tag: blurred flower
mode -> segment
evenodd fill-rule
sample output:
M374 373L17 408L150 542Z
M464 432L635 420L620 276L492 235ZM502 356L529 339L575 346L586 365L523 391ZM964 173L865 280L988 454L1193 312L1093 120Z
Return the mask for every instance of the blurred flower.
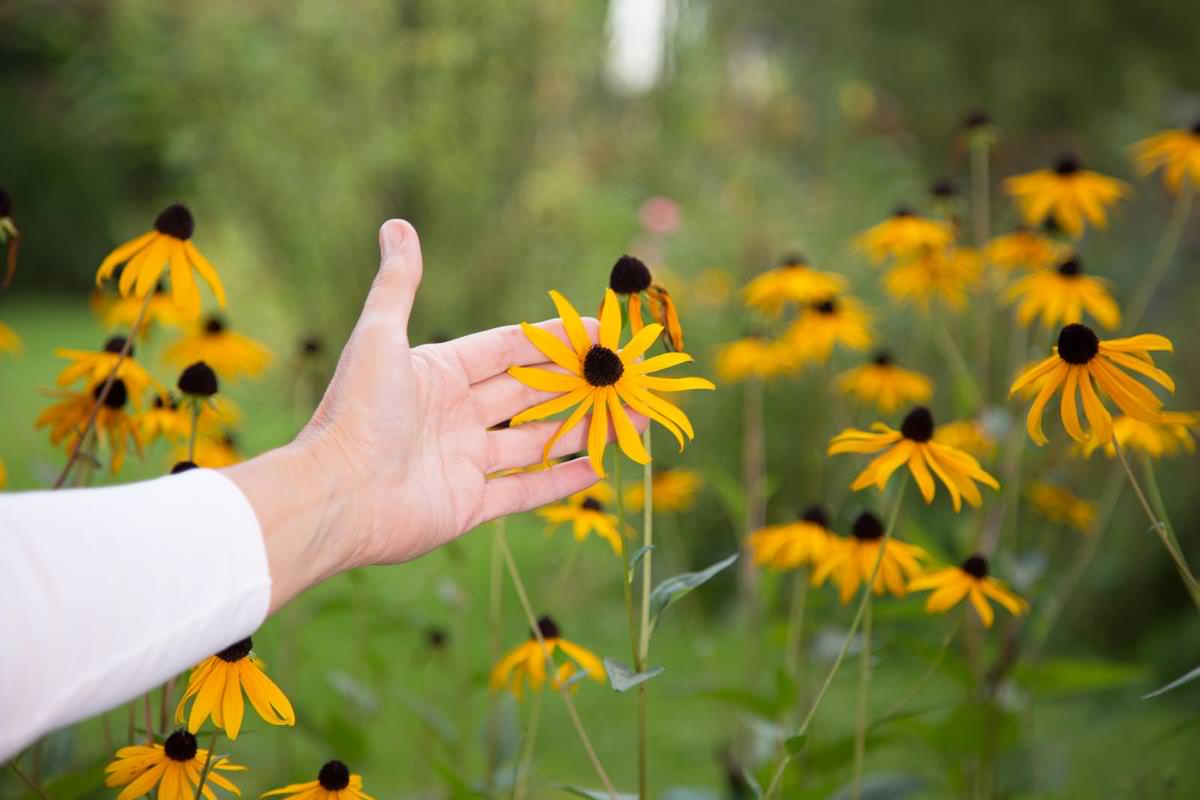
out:
M550 293L562 319L571 346L553 334L523 322L522 327L528 339L551 361L568 371L568 375L532 367L511 367L508 373L525 385L542 391L562 393L558 397L523 411L512 419L513 427L576 407L543 447L543 461L547 461L553 444L591 411L592 417L588 437L588 454L596 474L604 478L603 458L607 440L610 414L620 449L637 463L646 464L650 459L626 411L625 406L663 425L675 436L681 448L695 433L685 413L676 406L654 393L716 388L703 378L662 378L650 373L692 361L691 356L681 353L668 353L639 361L664 329L658 324L647 325L622 348L618 347L621 325L620 307L612 289L606 291L600 316L599 343L592 342L575 308L555 290Z
M335 759L324 764L318 774L318 780L289 785L262 793L262 797L285 795L293 800L374 800L374 798L363 791L363 781L361 775L351 773L345 764Z
M791 324L784 337L796 356L802 361L826 362L830 356L834 345L839 343L853 350L865 350L872 342L871 317L856 299L849 297L828 298L812 304Z
M165 268L170 267L170 285L172 298L188 318L195 318L200 312L200 296L192 272L193 268L209 286L221 307L225 306L225 293L217 272L190 240L194 231L194 219L185 205L175 204L163 210L156 219L153 230L123 244L110 253L103 261L96 275L97 287L113 275L118 265L125 264L117 285L120 295L145 298L155 287Z
M1028 611L1028 604L1006 588L1002 582L988 576L989 568L987 559L980 555L972 555L959 566L940 569L913 579L908 588L913 591L934 590L927 600L925 608L929 613L944 613L968 597L984 627L990 627L994 621L994 613L987 599L991 599L1001 605L1014 615L1022 615Z
M986 262L1006 269L1023 268L1033 270L1047 268L1064 260L1069 257L1070 247L1022 225L1014 232L998 236L990 240L985 247L984 254Z
M858 237L856 244L877 264L889 258L898 258L914 254L927 249L941 249L950 245L953 239L953 229L949 224L919 216L907 209L900 208L891 217L869 229Z
M173 441L181 441L187 439L191 432L191 414L180 408L175 396L156 394L149 409L138 418L140 431L146 443L150 443L160 437Z
M538 619L538 629L545 643L545 649L532 632L529 639L509 652L495 665L490 678L490 686L493 691L507 688L518 699L522 698L526 686L536 692L546 683L548 662L553 667L553 656L558 650L568 659L554 669L553 688L562 688L580 668L596 682L603 682L607 674L597 655L563 638L556 623L548 615Z
M968 147L987 147L994 143L999 134L998 128L988 113L979 108L968 113L963 122L962 130L967 139Z
M122 380L125 386L132 394L135 407L141 408L144 397L151 386L159 386L152 376L136 361L134 348L130 346L124 358L119 355L128 342L125 336L113 336L106 341L101 351L88 351L56 347L55 353L57 357L68 359L71 363L61 371L57 378L58 386L68 386L83 377L87 390L103 384L116 366L115 377Z
M1017 320L1026 327L1040 315L1044 327L1049 328L1059 324L1082 322L1084 310L1105 327L1111 329L1119 324L1120 312L1109 291L1108 281L1084 274L1082 262L1075 256L1061 263L1055 270L1038 270L1017 280L1007 291L1006 298L1009 302L1018 301Z
M971 505L978 507L983 502L975 481L996 489L1000 488L996 479L984 470L975 458L964 452L934 441L935 426L933 416L927 408L918 405L903 419L899 432L882 423L874 423L871 432L850 428L833 437L827 454L884 452L871 461L850 486L855 491L874 485L881 491L893 473L906 463L926 503L932 503L936 489L933 475L937 476L950 493L955 512L961 510L961 497L965 497Z
M639 219L644 228L650 233L661 236L666 236L677 232L682 223L682 214L679 204L670 198L660 195L656 195L646 200L639 209Z
M982 267L978 251L968 248L925 248L900 258L884 277L884 289L898 302L912 302L923 310L928 310L931 300L938 296L950 308L960 311L966 306L967 290L975 286L980 276Z
M178 703L175 715L177 722L183 722L185 708L189 700L193 701L187 719L187 729L195 733L210 716L217 727L224 730L229 739L236 740L240 732L244 714L243 692L259 716L268 724L294 726L296 714L286 695L264 672L262 662L252 651L252 639L248 637L205 659L192 669L185 693Z
M144 305L146 309L142 324L138 331L138 337L143 340L149 336L154 323L174 327L182 327L188 320L188 316L180 306L166 292L161 282L156 285L152 296L148 304L142 299L131 296L112 295L100 290L94 291L90 301L91 310L100 318L103 325L108 328L132 328L137 321Z
M874 403L882 412L889 413L904 405L926 401L932 395L933 387L932 381L921 373L897 366L890 352L882 349L868 363L841 373L837 378L837 386L844 394L856 396L860 401Z
M1091 433L1097 444L1107 444L1113 437L1113 422L1092 382L1127 415L1149 422L1159 421L1162 403L1149 389L1122 370L1128 369L1147 377L1173 393L1175 384L1168 374L1153 366L1150 351L1173 351L1173 344L1163 336L1152 334L1102 341L1085 325L1073 323L1062 328L1052 355L1022 372L1010 387L1010 397L1035 381L1041 386L1027 414L1027 430L1032 440L1040 446L1048 443L1041 426L1043 410L1053 395L1062 389L1061 416L1065 429L1072 438L1080 442L1088 441L1089 434L1081 427L1076 398L1077 389L1081 395Z
M979 459L990 458L995 452L997 444L996 439L984 424L977 419L955 421L937 426L934 435L934 441L951 448L965 452Z
M851 537L830 536L826 550L813 575L813 583L819 583L831 576L838 587L840 600L844 604L850 600L861 585L870 580L877 558L880 562L872 588L875 595L882 595L885 590L898 597L907 595L907 580L922 573L920 562L929 556L922 548L890 537L881 556L879 550L886 532L881 521L871 512L862 512L853 524Z
M641 311L642 294L646 295L651 317L667 331L667 344L675 351L683 351L683 334L675 305L666 289L654 283L649 269L641 260L629 255L623 255L615 263L610 274L610 290L621 296L628 298L628 311L631 333L635 335L641 332L645 324Z
M206 362L221 378L234 380L244 375L253 376L259 375L271 361L272 353L260 343L228 328L224 320L218 315L211 315L189 335L173 344L167 349L165 356L168 361L180 367L199 361Z
M722 345L717 353L715 367L718 378L725 383L735 383L743 381L750 377L769 379L795 372L797 368L797 360L791 346L786 343L757 336L751 336Z
M96 415L93 428L97 443L110 451L110 470L114 475L121 470L127 453L128 441L132 441L139 456L142 451L142 441L136 419L124 411L129 395L125 382L119 378L114 380ZM35 422L35 428L49 427L52 446L62 444L69 453L74 450L103 387L103 383L98 383L88 391L54 393L60 400L43 410Z
M703 480L699 473L688 469L676 468L654 471L652 478L652 489L653 511L658 512L670 512L687 511L694 507L696 496L703 484ZM634 512L642 510L644 500L644 485L639 482L629 485L625 490L623 500L627 508Z
M1035 482L1030 485L1026 493L1031 505L1036 512L1055 523L1067 525L1084 534L1093 533L1092 528L1096 514L1096 508L1094 504L1075 495L1064 488L1043 482Z
M1036 226L1051 216L1064 232L1077 239L1083 235L1085 221L1100 229L1106 226L1106 207L1113 204L1128 192L1128 186L1121 181L1082 168L1078 159L1071 154L1060 158L1052 169L1044 169L1006 179L1004 185L1006 192L1013 197L1026 223Z
M0 489L3 489L7 484L7 470L3 459L0 459Z
M583 541L591 532L608 542L615 554L622 553L623 545L617 517L613 514L605 512L603 503L595 497L569 498L565 501L538 509L535 513L550 524L548 532L552 532L564 523L571 523L576 541Z
M21 339L11 327L0 321L0 353L19 354L23 348L23 344Z
M203 427L195 442L194 462L201 467L217 469L239 463L244 459L238 450L236 438L229 432L219 435L207 434ZM175 460L182 460L187 459L188 455L186 446L174 451L172 455Z
M246 767L232 763L224 756L213 756L210 763L208 751L199 747L194 734L182 729L169 734L163 744L135 745L120 748L116 753L116 759L106 766L105 785L110 788L125 787L117 796L117 800L131 800L142 797L148 797L157 785L157 800L191 800L198 792L202 772L207 768L204 792L205 797L214 800L215 795L209 786L215 786L240 796L241 792L222 772L245 771Z
M1113 422L1113 440L1102 445L1093 438L1079 444L1084 455L1088 457L1101 445L1110 458L1116 455L1113 441L1126 448L1139 451L1151 458L1177 455L1181 450L1190 453L1195 451L1194 430L1200 427L1200 414L1185 412L1162 412L1158 421L1152 422L1122 415Z
M1139 142L1133 146L1136 168L1141 175L1145 176L1162 167L1165 184L1174 192L1179 192L1185 180L1189 182L1192 189L1200 188L1200 119L1189 129L1177 129L1164 131Z
M806 564L816 566L828 552L833 534L825 510L817 505L806 510L797 521L771 526L752 532L747 542L755 565L768 567L778 570L790 570Z
M753 278L743 291L744 300L747 307L752 307L771 315L776 315L789 303L805 305L841 294L848 285L842 276L817 270L810 266L804 256L797 254L788 254L777 268L765 271Z

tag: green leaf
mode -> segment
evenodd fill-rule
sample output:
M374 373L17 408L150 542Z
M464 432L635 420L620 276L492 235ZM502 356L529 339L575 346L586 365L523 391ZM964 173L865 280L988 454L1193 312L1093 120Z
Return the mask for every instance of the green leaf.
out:
M697 587L705 583L735 562L740 555L735 553L699 572L684 573L664 580L651 592L650 603L651 629L655 626L659 617L664 610Z
M1200 667L1197 667L1182 676L1159 688L1153 691L1143 695L1141 699L1145 700L1154 698L1180 687L1195 680L1200 677Z
M1111 690L1126 687L1145 679L1145 672L1142 667L1121 662L1081 659L1057 659L1039 665L1017 670L1017 680L1027 688L1041 694L1068 695Z
M804 748L808 740L808 733L803 733L798 735L792 736L785 740L784 746L788 754L792 756L798 755Z
M741 771L741 775L742 779L750 789L753 795L756 800L762 800L763 796L763 792L760 784L747 768L743 767Z
M586 789L564 784L558 784L555 788L572 795L579 797L587 798L590 800L610 800L610 796L608 792L604 790L596 790ZM617 793L617 800L638 800L637 796L632 794L623 794Z
M610 685L616 692L625 692L665 672L665 667L655 667L643 672L636 672L625 664L608 657L604 657L603 662Z
M655 549L655 545L644 545L635 551L631 557L626 575L626 582L632 584L637 566L644 556Z

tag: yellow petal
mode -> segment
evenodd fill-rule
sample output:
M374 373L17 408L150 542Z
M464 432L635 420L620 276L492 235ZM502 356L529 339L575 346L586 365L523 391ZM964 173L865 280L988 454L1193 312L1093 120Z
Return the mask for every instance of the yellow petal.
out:
M578 312L563 295L551 289L550 295L562 321L569 340L574 347L578 355L581 359L593 343L589 337Z

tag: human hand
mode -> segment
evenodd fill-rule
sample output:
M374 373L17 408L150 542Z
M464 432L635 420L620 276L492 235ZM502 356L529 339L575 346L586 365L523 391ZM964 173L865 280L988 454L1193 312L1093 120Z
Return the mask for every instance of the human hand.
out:
M393 219L380 228L381 266L357 324L341 356L333 380L312 419L294 443L227 470L250 500L262 524L273 580L272 611L303 589L345 569L368 564L394 563L416 558L485 521L546 504L593 484L597 477L585 457L543 470L487 480L490 473L540 462L543 446L560 423L547 421L496 430L488 429L552 395L525 387L504 372L512 365L537 365L554 370L516 324L481 332L444 343L409 347L407 323L423 270L418 234L409 223ZM588 425L578 425L554 445L552 458L584 450ZM559 320L540 324L567 341ZM590 334L596 335L596 320L584 320ZM645 418L634 418L635 424L644 429Z

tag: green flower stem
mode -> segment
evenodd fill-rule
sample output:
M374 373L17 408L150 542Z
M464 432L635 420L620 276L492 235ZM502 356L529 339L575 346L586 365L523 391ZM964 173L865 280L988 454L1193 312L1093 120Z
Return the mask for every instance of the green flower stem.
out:
M798 568L793 573L792 596L788 616L788 628L785 653L785 668L787 672L799 686L804 667L804 620L808 589L808 575L806 569Z
M213 756L215 747L219 734L219 730L214 730L210 740L209 747L206 754L206 759L200 774L200 779L198 783L194 797L194 800L201 800L208 776L213 765Z
M618 449L614 448L612 469L616 508L617 528L621 539L622 575L622 588L630 642L632 663L636 671L637 663L639 659L638 635L632 590L632 582L633 578L629 553L629 544L625 535L625 518L623 496L621 488L621 455Z
M958 386L962 387L968 394L966 399L969 411L973 413L981 406L982 398L979 385L974 376L959 345L946 327L943 314L935 307L927 316L935 342L942 351L958 381Z
M647 670L651 629L649 613L649 603L652 590L653 524L653 462L648 460L643 469L643 544L645 551L641 559L642 587L640 602L640 636L636 669L639 673ZM640 798L649 798L648 781L648 682L643 682L638 688L638 769ZM643 443L647 453L651 453L651 431L649 424L643 434Z
M854 762L851 794L852 800L860 800L862 796L862 776L865 757L865 750L867 727L867 709L870 674L873 592L867 591L862 628L862 646L861 650L854 745Z
M982 259L985 246L990 236L990 138L979 137L972 140L969 148L970 156L970 180L973 239ZM985 258L981 264L984 271L984 283L981 306L976 317L976 359L982 383L982 397L987 398L990 379L991 330L993 319L994 298L997 289Z
M1188 181L1180 190L1175 199L1170 216L1151 263L1128 310L1125 321L1126 330L1132 330L1142 319L1159 285L1165 276L1180 243L1191 210L1195 189Z
M498 662L501 656L502 587L503 561L499 545L499 540L507 522L503 516L495 520L497 535L493 535L489 573L489 596L488 611L490 663L494 664ZM495 775L498 764L498 704L496 692L489 692L486 737L486 769L485 782L488 797L493 797L495 790Z
M197 398L192 399L191 420L191 424L188 449L188 460L194 463L195 457L195 451L198 429L198 420L200 412L200 405L202 401Z
M539 691L534 693L531 703L530 715L515 778L513 785L512 796L513 800L525 800L528 776L536 743L543 697L543 693Z
M35 794L42 800L52 800L51 796L44 791L34 780L23 772L19 767L15 759L9 762L9 766L12 772Z
M948 630L927 670L915 683L911 689L907 692L877 721L876 726L894 717L906 708L910 702L916 698L939 668L962 621L962 616L958 616Z

